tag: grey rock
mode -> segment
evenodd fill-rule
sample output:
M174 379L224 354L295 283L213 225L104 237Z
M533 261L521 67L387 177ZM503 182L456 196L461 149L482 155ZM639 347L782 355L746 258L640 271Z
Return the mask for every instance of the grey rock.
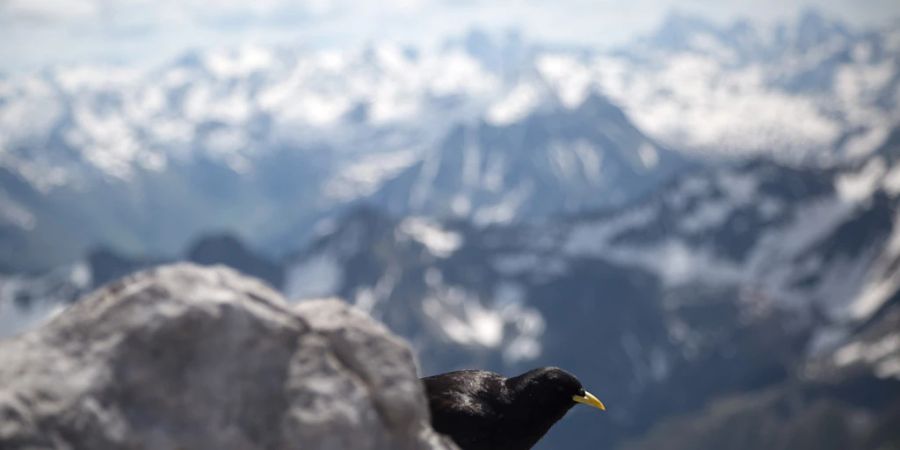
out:
M427 406L409 347L367 316L336 300L308 302L293 309L279 294L260 282L223 267L207 268L181 264L144 271L107 286L81 300L37 330L0 342L0 449L114 449L452 449L456 447L430 429Z

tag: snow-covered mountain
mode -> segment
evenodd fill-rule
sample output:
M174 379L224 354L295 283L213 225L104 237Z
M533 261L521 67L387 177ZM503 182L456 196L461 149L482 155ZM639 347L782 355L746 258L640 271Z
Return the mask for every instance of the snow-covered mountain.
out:
M337 295L365 310L413 342L425 373L479 366L512 374L538 365L559 365L574 371L611 407L607 422L574 412L548 435L545 448L681 448L695 450L769 448L771 443L746 437L764 428L797 436L796 449L881 448L900 409L900 36L900 26L860 31L812 12L772 27L745 21L724 25L673 14L656 32L612 52L529 43L516 33L497 34L475 31L432 49L378 43L352 50L248 47L197 52L156 68L66 67L0 77L0 337L29 328L89 290L136 270L173 259L225 264L264 279L294 299ZM596 427L604 442L583 442L578 427ZM802 431L807 428L836 430L826 439Z
M558 104L555 91L544 86L543 77L523 61L514 79L487 61L483 47L451 44L428 53L384 43L349 52L252 48L191 54L164 67L148 70L86 67L62 68L4 78L0 84L0 220L3 224L0 263L12 270L43 269L74 260L93 246L106 245L131 254L174 254L197 235L212 229L230 229L268 249L297 248L311 233L316 223L348 204L376 193L385 183L454 140L451 131L474 122L496 125L494 138L517 144L523 121L549 129L564 121L586 137L594 126L611 128L603 142L592 142L626 159L656 158L651 176L632 170L635 186L648 187L676 168L662 166L669 161L616 110L603 116L574 104L536 115L534 110ZM530 189L542 191L547 183L575 197L586 185L561 186L549 166L523 176ZM628 184L598 179L599 155L586 154L593 162L597 197L630 195ZM566 146L565 135L545 145ZM559 153L576 154L564 148L543 149ZM602 190L613 183L620 193ZM618 138L615 127L627 135Z
M782 385L798 377L807 381L852 366L889 387L900 383L900 346L896 346L897 332L882 322L896 309L900 287L900 128L885 145L864 160L836 168L797 168L763 160L695 170L679 177L658 192L623 209L548 221L541 224L476 228L465 222L441 222L421 217L392 218L372 209L359 209L336 223L332 231L288 263L285 290L293 298L336 295L349 300L409 338L420 354L424 372L476 366L511 372L542 364L560 364L578 372L616 406L612 424L602 432L611 444L636 435L674 413L685 414L697 411L711 399ZM551 447L582 448L561 432L547 442ZM885 349L874 355L860 340L884 342ZM572 435L580 417L563 425Z
M105 244L133 253L174 253L195 235L210 229L231 229L259 240L261 235L281 237L310 226L323 214L321 209L372 192L383 179L414 162L461 115L470 116L471 103L488 97L496 78L483 70L473 58L456 49L421 57L397 46L379 45L348 53L254 48L191 54L165 67L149 70L87 67L65 68L8 77L0 81L0 216L4 225L3 263L20 268L45 267L69 261L90 245Z
M760 422L792 434L801 423L828 424L835 416L820 409L832 407L843 420L861 420L840 442L858 449L866 439L880 439L900 391L900 337L896 329L900 282L900 128L880 148L866 159L834 168L798 168L763 160L691 169L651 195L622 208L549 220L542 223L477 227L464 220L441 221L419 216L392 217L372 208L356 208L336 219L314 244L278 264L254 255L231 237L214 237L197 242L183 258L206 263L225 263L269 279L293 299L338 295L367 311L413 343L426 373L474 365L512 373L535 365L558 364L576 372L611 405L610 420L599 423L588 415L573 414L548 436L547 448L592 448L599 443L573 439L579 427L594 426L610 448L660 448L660 439L677 435L676 448L712 449L736 422L752 428ZM4 299L0 316L12 319L19 328L54 312L85 289L152 263L96 251L84 262L37 277L6 276L0 284ZM798 405L783 412L787 420L770 424L771 407L785 402ZM805 435L798 448L821 448L821 438ZM874 385L880 393L876 402L869 394ZM710 432L695 433L699 423Z
M900 21L878 30L858 30L810 10L792 22L764 25L744 20L722 26L693 16L674 13L654 33L608 55L601 55L589 62L569 61L568 77L575 72L580 79L593 79L634 118L639 127L662 142L687 150L729 157L761 153L790 163L860 157L876 149L900 117Z
M676 448L713 449L736 423L752 428L761 423L794 434L801 423L826 424L835 417L861 422L838 441L856 449L869 439L880 439L900 391L900 337L896 329L900 284L900 128L879 149L865 159L835 168L798 168L762 160L690 170L651 195L624 208L554 219L538 224L474 226L467 221L441 221L417 216L393 217L372 208L356 208L336 219L314 244L279 264L257 257L231 237L214 237L197 242L183 258L204 263L226 263L279 284L291 299L338 295L367 311L413 342L426 373L474 365L512 373L535 365L558 364L575 371L612 406L609 420L598 424L592 416L573 414L548 436L547 448L597 446L572 438L580 426L595 426L611 448L660 448L667 435ZM0 315L19 328L47 316L90 287L152 263L96 251L85 262L37 277L3 277ZM770 424L771 408L786 402L798 405L783 412L787 420ZM821 448L822 438L803 434L798 448ZM875 402L869 393L875 386L880 394ZM691 431L702 425L709 433Z
M546 111L534 112L510 124L501 125L484 122L454 129L435 151L429 152L422 161L408 168L387 183L367 201L395 214L427 215L434 217L469 217L478 225L501 223L625 204L658 186L689 165L682 156L657 144L634 127L620 109L602 97L591 95L571 110L563 105L548 106Z
M675 14L654 34L617 51L603 52L530 43L514 32L497 34L475 31L433 49L379 43L348 51L289 47L245 47L191 53L162 67L61 67L0 77L0 266L4 270L45 269L73 261L94 245L108 245L132 254L175 254L195 236L212 229L230 229L268 250L298 247L322 219L363 198L394 212L469 217L486 224L621 203L652 190L683 166L682 158L667 149L688 150L696 161L765 153L785 161L823 161L864 156L878 146L898 119L898 29L855 30L810 12L793 23L768 28L747 22L721 26Z

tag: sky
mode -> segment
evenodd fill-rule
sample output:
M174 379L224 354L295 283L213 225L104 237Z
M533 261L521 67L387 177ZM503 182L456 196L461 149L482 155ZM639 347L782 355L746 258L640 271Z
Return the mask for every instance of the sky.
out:
M767 23L792 17L809 7L858 27L877 26L900 17L900 0L812 0L805 2L786 0L343 0L253 0L0 0L0 73L34 69L52 65L87 63L158 64L188 50L249 44L297 44L315 47L349 46L383 39L427 46L472 28L519 28L528 38L558 43L588 45L605 49L652 30L670 12L694 13L721 23L744 17Z

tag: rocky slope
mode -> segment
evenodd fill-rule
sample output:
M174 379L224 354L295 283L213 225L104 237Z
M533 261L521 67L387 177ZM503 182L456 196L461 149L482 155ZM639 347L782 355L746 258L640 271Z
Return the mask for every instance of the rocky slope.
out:
M537 365L561 365L575 372L613 406L607 422L573 413L551 432L546 445L575 449L598 444L619 445L676 417L689 418L679 426L703 420L710 403L725 399L754 402L757 395L788 395L808 389L811 401L830 402L831 386L866 389L868 379L890 384L900 376L896 329L883 320L897 304L900 261L898 214L900 133L894 133L871 157L833 169L799 168L763 161L696 169L677 178L663 189L623 209L565 217L530 225L475 227L465 221L439 221L422 217L393 217L373 208L356 209L340 218L311 246L279 264L256 257L226 237L206 239L185 256L204 254L211 260L271 274L289 298L342 297L386 323L394 331L410 340L428 374L463 367L485 367L512 374ZM36 278L14 278L4 286L4 307L16 313L16 324L45 315L56 297L64 301L96 277L104 279L144 263L95 254L87 263ZM598 428L598 442L573 441L579 427ZM861 405L860 414L880 420L888 412L883 406ZM833 379L828 374L850 372Z
M340 449L454 449L429 428L428 411L411 352L405 344L363 314L337 301L309 302L292 309L278 294L259 282L228 269L175 265L138 273L102 288L56 316L48 324L15 338L0 341L0 448L103 448Z
M579 426L600 429L601 442L611 446L641 434L671 416L700 411L710 401L771 388L789 393L808 388L815 400L827 401L830 389L803 384L811 375L830 371L816 360L861 367L862 374L844 377L849 390L868 389L865 380L881 380L889 387L899 378L897 332L877 321L896 303L900 287L899 142L892 137L868 159L835 169L799 169L764 161L701 169L677 178L664 189L624 209L552 220L541 224L476 228L464 222L442 222L420 217L391 218L374 209L360 209L338 222L333 231L297 257L287 271L285 290L292 297L339 295L369 311L409 339L422 355L425 372L472 366L489 367L512 373L534 365L557 364L573 370L613 405L610 421L598 424L576 414L562 422L548 437L548 447L585 448L598 444L573 441ZM886 410L882 404L862 411L880 421ZM853 345L874 327L882 334ZM868 347L884 348L870 355Z
M900 362L900 293L896 293L891 303L871 321L860 328L851 339L839 348L819 355L800 365L795 374L783 382L758 390L727 396L710 402L703 410L669 419L653 427L650 433L623 446L623 450L666 449L719 449L748 450L760 448L785 449L855 449L876 450L894 448L900 443L900 436L895 425L900 418L900 384L896 377L884 376L896 372Z

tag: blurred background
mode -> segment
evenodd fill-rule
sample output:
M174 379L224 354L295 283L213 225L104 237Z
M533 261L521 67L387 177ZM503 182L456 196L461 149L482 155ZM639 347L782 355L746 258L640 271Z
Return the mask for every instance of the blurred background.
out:
M293 299L338 296L372 314L415 346L423 375L476 366L512 375L537 366L556 365L571 370L610 407L607 415L575 408L544 440L542 449L900 449L900 194L900 5L894 0L743 1L675 0L475 0L289 1L0 0L0 337L25 331L101 284L139 269L176 260L228 265L265 280Z

